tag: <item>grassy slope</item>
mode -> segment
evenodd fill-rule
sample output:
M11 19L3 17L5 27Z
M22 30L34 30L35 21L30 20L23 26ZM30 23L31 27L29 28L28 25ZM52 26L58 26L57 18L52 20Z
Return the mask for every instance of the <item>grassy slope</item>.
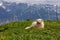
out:
M60 40L60 21L45 21L45 28L43 30L39 30L35 28L32 28L28 30L23 29L25 28L25 27L30 25L32 21L20 21L22 22L18 21L20 22L11 22L7 24L5 24L1 26L0 27L0 40ZM5 28L5 29L4 30L4 28Z

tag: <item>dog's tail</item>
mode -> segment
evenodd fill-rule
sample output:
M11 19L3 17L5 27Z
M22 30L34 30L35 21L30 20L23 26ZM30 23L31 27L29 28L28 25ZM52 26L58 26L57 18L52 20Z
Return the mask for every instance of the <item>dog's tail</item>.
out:
M29 29L33 26L29 26L24 29Z

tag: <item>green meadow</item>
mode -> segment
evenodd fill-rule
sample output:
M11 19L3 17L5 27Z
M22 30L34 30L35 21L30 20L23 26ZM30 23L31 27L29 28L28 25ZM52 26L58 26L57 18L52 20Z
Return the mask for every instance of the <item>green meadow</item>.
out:
M60 21L52 20L53 21L49 20L45 20L44 23L45 21L45 28L42 30L36 29L38 28L32 28L27 30L24 28L30 25L31 25L32 21L33 20L25 20L23 21L19 21L11 22L4 24L0 26L0 40L60 40Z

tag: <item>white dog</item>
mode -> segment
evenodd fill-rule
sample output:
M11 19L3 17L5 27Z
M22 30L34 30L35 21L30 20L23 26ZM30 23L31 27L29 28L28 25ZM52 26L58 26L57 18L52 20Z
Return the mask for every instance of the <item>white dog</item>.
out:
M31 25L25 28L26 29L28 29L32 27L42 28L43 30L44 26L44 22L43 19L38 19L34 21L34 23L33 21Z

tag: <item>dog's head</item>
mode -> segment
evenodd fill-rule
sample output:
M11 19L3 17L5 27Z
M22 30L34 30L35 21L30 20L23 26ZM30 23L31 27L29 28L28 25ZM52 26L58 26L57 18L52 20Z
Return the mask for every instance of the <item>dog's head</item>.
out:
M37 26L41 27L39 28L44 28L44 23L43 19L39 19L35 20L37 21Z
M43 19L37 19L36 21L40 23L43 22Z

